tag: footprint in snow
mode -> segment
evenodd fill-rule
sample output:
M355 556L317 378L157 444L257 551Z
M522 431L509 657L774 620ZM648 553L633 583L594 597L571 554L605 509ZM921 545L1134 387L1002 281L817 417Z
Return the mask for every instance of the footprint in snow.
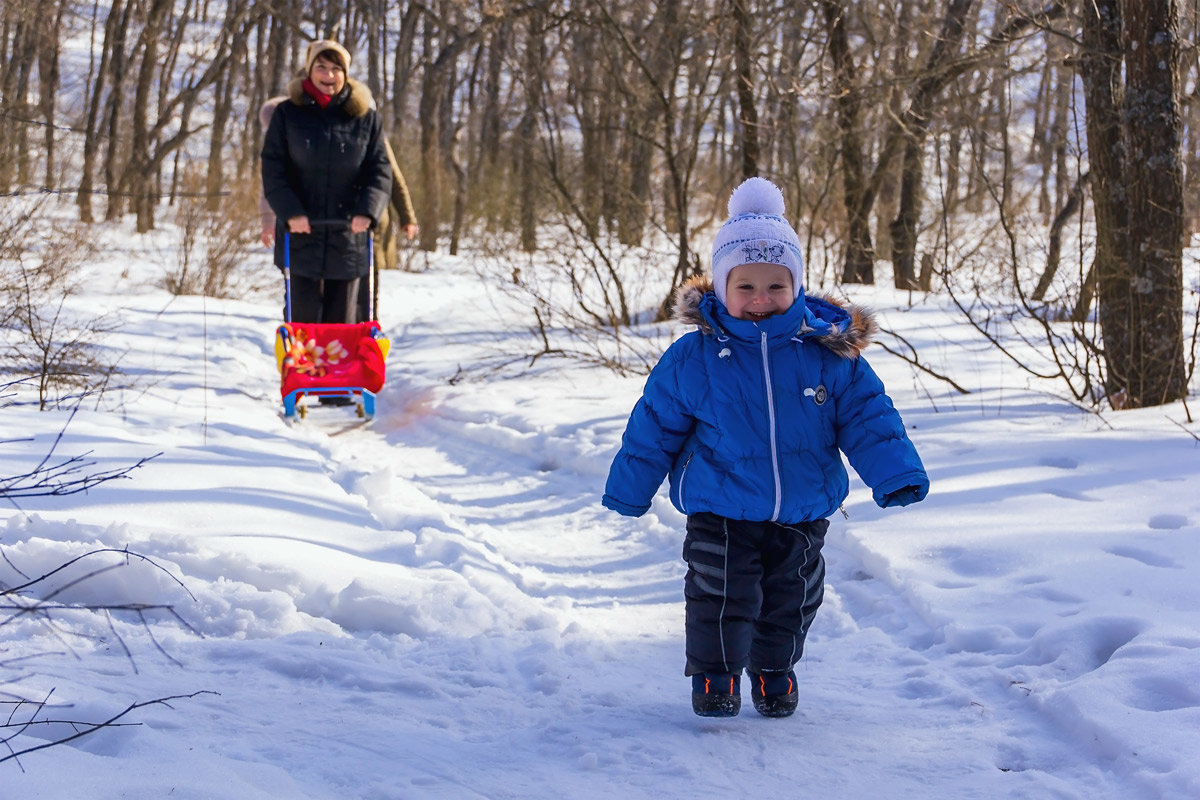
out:
M1170 558L1158 553L1140 548L1125 546L1116 546L1106 550L1109 554L1137 561L1147 566L1180 569L1182 565Z
M1079 460L1068 456L1045 456L1038 461L1038 465L1060 469L1069 470L1077 469L1079 466Z
M1177 514L1159 514L1151 517L1148 524L1150 528L1160 530L1176 530L1184 527L1188 525L1188 520L1185 516Z

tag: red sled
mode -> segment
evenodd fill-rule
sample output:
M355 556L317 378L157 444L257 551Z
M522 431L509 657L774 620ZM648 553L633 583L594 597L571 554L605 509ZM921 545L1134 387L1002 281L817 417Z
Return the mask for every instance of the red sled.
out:
M342 396L355 403L358 417L374 416L375 397L385 382L385 362L390 343L376 321L352 324L286 323L278 327L276 338L276 355L281 377L281 391L285 417L292 417L298 412L302 419L307 414L302 400L307 396Z
M374 416L376 395L382 387L385 379L385 362L390 344L376 321L348 324L332 323L292 322L291 315L290 233L284 232L285 323L277 328L275 349L280 378L285 417L306 416L306 408L302 401L306 396L346 398L347 404L354 403L358 417ZM374 282L373 235L368 232L368 272L370 307L368 316L374 317ZM341 220L312 220L311 227L347 226L350 222Z

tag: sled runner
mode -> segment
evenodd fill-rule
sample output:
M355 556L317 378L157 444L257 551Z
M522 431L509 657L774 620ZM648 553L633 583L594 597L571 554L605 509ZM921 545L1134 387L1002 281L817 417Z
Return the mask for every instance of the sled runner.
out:
M385 361L390 345L378 322L374 320L374 285L373 242L368 241L368 286L371 321L352 324L322 323L300 323L291 321L290 233L284 232L285 323L277 328L275 344L276 359L281 378L281 392L285 417L306 417L307 411L304 401L307 396L345 398L345 404L354 404L358 417L374 416L375 398L385 381ZM350 224L340 220L319 220L310 222L312 227Z

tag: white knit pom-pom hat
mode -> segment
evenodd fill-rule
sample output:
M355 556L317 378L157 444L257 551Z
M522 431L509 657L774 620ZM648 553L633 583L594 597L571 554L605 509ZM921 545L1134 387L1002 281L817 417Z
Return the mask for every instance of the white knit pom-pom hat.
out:
M717 299L726 306L726 285L730 271L735 267L749 263L770 263L782 265L792 272L795 299L799 297L803 289L803 263L798 236L784 217L785 203L783 194L775 184L761 177L753 177L746 180L733 191L728 203L729 218L720 229L713 243L712 270L714 289Z

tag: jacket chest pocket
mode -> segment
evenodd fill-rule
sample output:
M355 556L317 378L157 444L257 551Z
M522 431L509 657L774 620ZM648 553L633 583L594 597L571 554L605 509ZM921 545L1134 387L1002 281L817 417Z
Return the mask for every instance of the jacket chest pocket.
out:
M367 137L365 132L357 130L348 131L336 130L332 134L330 142L331 158L340 162L357 165L362 162L367 151Z
M309 170L317 168L323 161L323 138L320 132L301 125L289 125L287 131L287 143L288 153L294 164L302 170Z

